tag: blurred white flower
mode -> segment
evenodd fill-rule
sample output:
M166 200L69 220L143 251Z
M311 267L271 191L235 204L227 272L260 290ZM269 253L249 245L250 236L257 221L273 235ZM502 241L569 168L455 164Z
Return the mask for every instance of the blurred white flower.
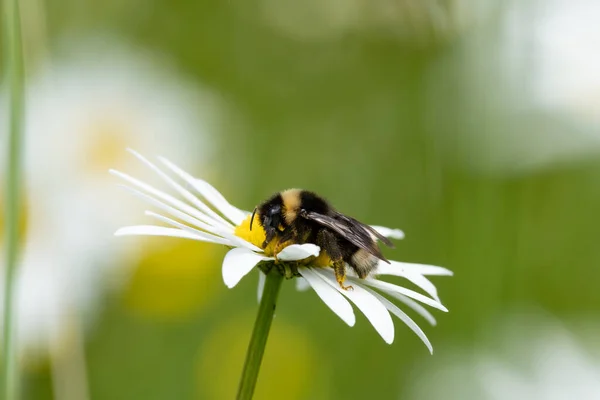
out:
M533 314L526 314L511 318L500 328L492 329L481 345L472 348L460 350L438 358L441 362L437 367L427 369L409 388L410 395L401 398L426 399L448 398L453 399L502 400L506 399L523 400L562 400L567 399L590 400L597 399L600 392L600 348L597 341L593 340L589 343L584 343L574 337L576 336L559 323Z
M567 113L573 117L588 121L600 126L600 55L597 51L600 47L600 26L597 19L600 14L600 2L593 0L552 0L537 3L532 12L533 22L531 44L537 50L532 54L534 85L535 91L539 102L550 110Z
M111 236L117 226L137 208L135 201L124 200L105 173L109 167L136 168L122 153L123 146L134 146L150 152L167 151L192 163L207 163L210 154L207 124L215 114L214 98L159 64L159 60L132 47L125 47L117 41L81 41L69 47L51 62L47 62L30 78L26 98L25 145L25 188L27 225L17 279L17 316L18 344L28 354L45 354L52 340L68 340L73 319L83 326L91 317L103 292L125 281L129 272L126 267L136 256L136 246L122 246Z
M427 0L418 1L404 0L371 0L311 0L300 2L285 0L262 0L260 6L266 22L283 33L297 40L312 41L321 41L341 38L347 35L358 32L374 32L391 36L413 43L420 43L425 39L448 37L473 25L485 14L488 2L455 1L450 5L441 4L437 1Z
M432 353L432 346L420 327L407 315L378 291L401 302L435 325L435 318L417 301L443 311L448 311L440 302L436 288L426 275L452 275L451 271L441 267L392 261L390 265L381 261L377 268L377 274L403 277L425 291L430 297L400 286L371 277L361 279L350 275L348 279L353 285L353 290L345 290L340 287L329 265L331 260L327 257L321 266L319 260L320 248L312 243L287 245L278 252L275 240L264 248L265 234L258 220L254 221L255 229L250 229L251 220L250 213L234 207L208 182L193 177L162 156L160 161L175 178L173 178L137 152L131 151L140 161L152 170L185 201L180 200L126 174L114 170L110 171L129 184L125 187L136 195L170 216L165 216L148 210L146 214L172 227L150 225L130 226L119 229L115 235L142 235L176 237L223 245L231 248L223 260L222 273L225 284L231 288L263 262L278 259L282 261L308 260L297 267L297 271L328 307L350 326L354 326L355 318L349 299L361 310L387 344L394 341L394 327L390 313L396 316L418 335ZM404 234L400 230L373 226L379 233L391 238L402 238ZM259 297L264 283L264 274L259 272ZM186 188L175 180L185 182ZM196 192L200 197L193 194L186 187Z
M492 21L465 41L463 49L454 53L455 59L439 64L431 94L431 100L443 117L431 121L432 127L458 162L478 171L497 173L526 173L597 155L600 151L600 56L597 50L600 45L600 25L596 22L600 11L600 3L593 0L573 0L526 1L514 0L498 3L498 21ZM450 78L461 83L458 102L456 90L448 91L448 97L440 102L438 88L451 85L448 81L454 66L459 76ZM452 133L445 131L450 126L454 128Z

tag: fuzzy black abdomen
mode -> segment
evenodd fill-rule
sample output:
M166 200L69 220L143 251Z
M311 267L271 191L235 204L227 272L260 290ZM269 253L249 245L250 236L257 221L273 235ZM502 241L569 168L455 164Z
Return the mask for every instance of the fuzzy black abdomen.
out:
M310 234L306 238L305 243L312 243L318 245L333 261L342 260L352 268L360 278L365 278L375 269L379 261L377 258L365 250L360 248L341 236L329 229L319 226L315 229L309 230Z

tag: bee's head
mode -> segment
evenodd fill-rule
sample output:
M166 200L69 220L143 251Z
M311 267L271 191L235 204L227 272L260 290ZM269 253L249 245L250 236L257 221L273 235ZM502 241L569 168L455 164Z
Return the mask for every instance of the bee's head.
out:
M266 234L266 238L263 247L266 247L277 234L281 232L281 229L285 223L282 212L283 206L283 202L281 196L277 194L262 204L255 208L251 222L250 229L252 229L252 223L256 214Z

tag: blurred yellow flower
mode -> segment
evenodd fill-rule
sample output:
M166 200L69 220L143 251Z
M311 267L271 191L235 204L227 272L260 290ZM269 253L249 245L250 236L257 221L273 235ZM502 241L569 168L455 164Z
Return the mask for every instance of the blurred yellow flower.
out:
M318 356L319 352L306 333L288 324L283 320L279 320L273 326L269 336L269 344L266 349L254 398L258 400L287 399L285 400L314 399L317 395L324 399L328 397L327 376L329 369L323 358ZM244 317L239 317L221 323L205 340L199 351L197 369L197 398L208 399L231 399L235 397L239 375L242 369L250 335L247 327L252 325L252 319Z
M128 288L125 294L125 300L127 307L145 317L164 320L193 318L195 313L201 310L214 297L216 290L214 283L218 278L220 271L213 266L219 265L223 257L224 249L208 244L190 240L186 241L175 240L171 241L158 240L154 238L146 238L141 244L140 249L144 255L132 277Z

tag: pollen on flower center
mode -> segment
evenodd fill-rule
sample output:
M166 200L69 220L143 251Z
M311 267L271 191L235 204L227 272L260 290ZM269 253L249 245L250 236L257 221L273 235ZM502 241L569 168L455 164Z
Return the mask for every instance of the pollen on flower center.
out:
M254 218L252 229L250 231L250 226L251 214L244 219L240 225L236 226L234 233L237 236L253 244L258 247L262 248L266 256L272 257L274 256L275 248L278 243L276 239L272 240L264 249L263 244L266 238L265 232L258 218ZM332 265L332 262L328 255L322 251L319 256L307 262L310 266L317 267L328 267ZM290 242L280 247L279 250L280 250L294 243Z
M255 218L253 224L251 231L250 228L251 215L248 215L241 223L241 224L235 227L234 234L239 237L253 244L258 247L263 248L263 244L266 238L265 232L258 218ZM267 249L263 249L266 253ZM273 254L268 254L266 255L270 256ZM271 252L274 249L270 248ZM267 246L270 247L275 247L273 246Z

